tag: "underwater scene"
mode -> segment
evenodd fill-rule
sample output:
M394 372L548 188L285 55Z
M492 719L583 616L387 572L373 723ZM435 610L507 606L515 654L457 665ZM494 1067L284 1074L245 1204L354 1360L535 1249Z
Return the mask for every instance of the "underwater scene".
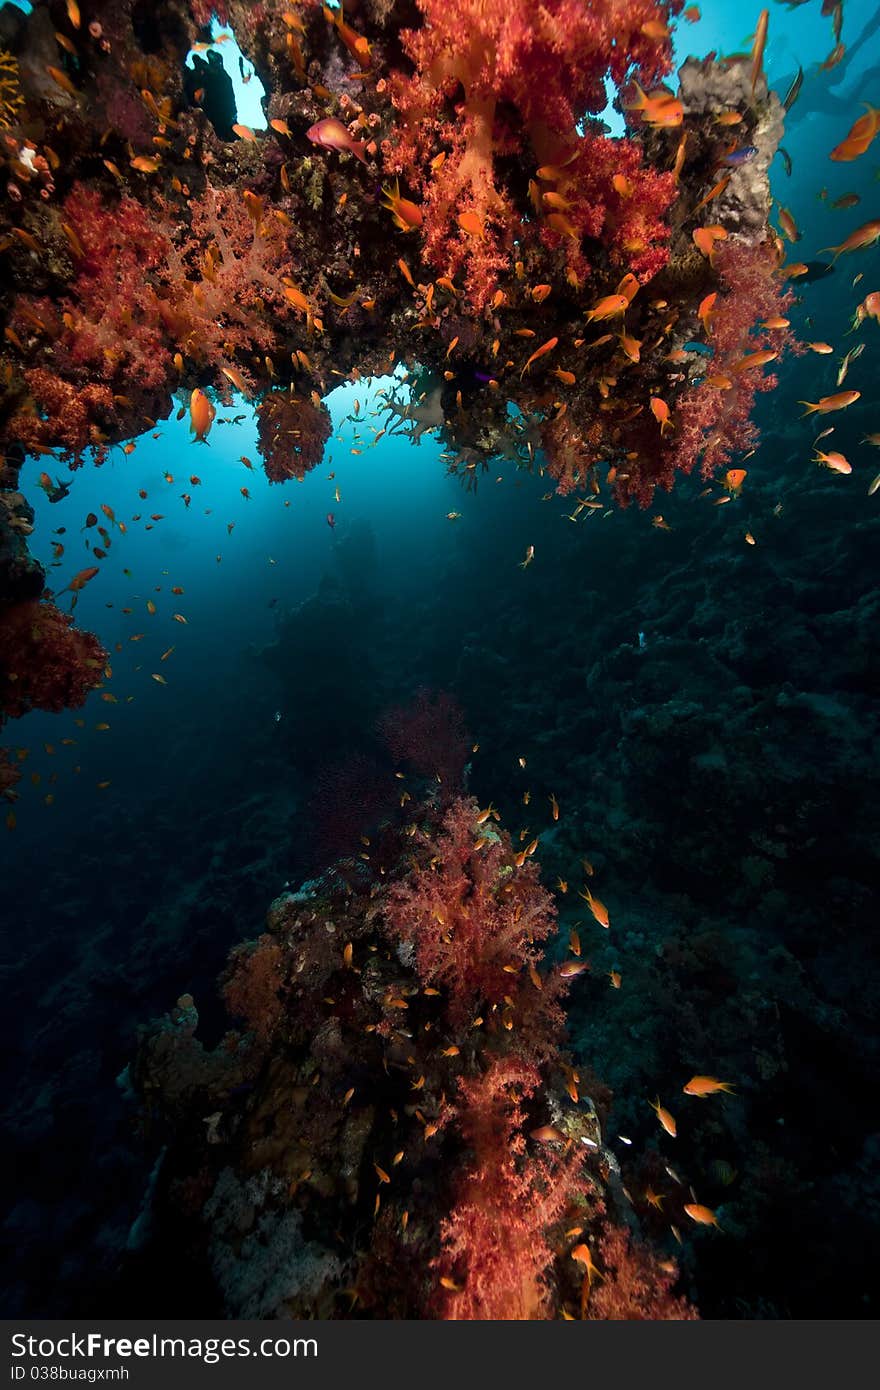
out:
M307 1319L864 1319L878 1316L880 737L880 11L871 0L543 0L46 0L0 6L0 307L0 724L4 1317Z

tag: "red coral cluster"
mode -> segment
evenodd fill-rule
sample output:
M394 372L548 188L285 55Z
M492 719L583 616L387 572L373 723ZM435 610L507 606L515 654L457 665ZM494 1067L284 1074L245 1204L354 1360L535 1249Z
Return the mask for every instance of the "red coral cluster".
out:
M591 1290L586 1316L592 1320L695 1320L699 1315L689 1301L670 1292L678 1277L678 1269L671 1260L661 1265L648 1248L636 1241L624 1227L609 1226L600 1238L599 1246L602 1268L602 1277Z
M538 883L534 860L515 853L507 833L478 823L477 803L461 798L441 816L430 801L415 807L416 823L385 831L381 850L374 838L349 873L353 861L272 904L264 936L233 951L224 984L226 1004L249 1025L247 1036L228 1034L212 1054L188 1045L176 1065L168 1039L181 1031L173 1016L144 1045L132 1071L151 1109L182 1129L183 1143L170 1146L165 1194L190 1194L204 1174L261 1173L266 1180L261 1225L303 1219L326 1251L348 1250L347 1266L329 1260L324 1285L286 1291L285 1310L289 1316L351 1316L527 1319L577 1315L585 1306L576 1246L588 1238L598 1258L605 1217L594 1119L588 1106L578 1106L577 1075L564 1059L559 999L567 979L542 959L540 945L554 925L551 902ZM630 1305L636 1316L683 1316L667 1291L675 1272L660 1272L647 1252L626 1264L622 1248L612 1243L600 1274L615 1282L609 1316ZM162 1212L155 1213L179 1237L221 1245L227 1237L214 1203ZM195 1141L191 1115L213 1114L211 1133Z
M283 482L294 478L301 480L322 461L326 443L332 432L332 421L327 408L300 397L291 388L285 391L277 390L266 395L257 408L258 445L266 475L270 482Z
M471 1156L458 1174L451 1213L441 1223L442 1252L433 1263L441 1281L434 1301L440 1317L450 1320L531 1320L554 1317L559 1295L551 1273L564 1240L560 1224L564 1212L585 1196L586 1183L582 1156L576 1151L564 1158L560 1152L530 1152L525 1133L525 1105L542 1083L539 1069L514 1054L492 1058L484 1074L461 1081L457 1125Z
M82 705L90 691L101 683L108 655L95 636L73 628L73 619L51 603L30 600L8 607L0 618L0 713L14 719L36 708L53 711Z
M751 417L755 395L776 388L778 376L747 359L760 351L800 351L796 341L788 328L766 329L762 324L784 316L792 298L779 281L779 255L773 241L729 240L714 253L713 264L718 290L708 318L708 345L714 350L708 367L703 359L690 375L697 378L676 395L670 417L672 429L664 437L650 411L645 408L618 432L610 430L590 461L602 458L620 463L615 489L619 501L648 507L658 487L671 491L677 474L690 475L699 463L703 477L709 480L730 464L734 456L753 448L759 436ZM560 490L570 490L568 470L558 471L557 459L551 452L550 471L560 481ZM694 315L693 336L703 335Z
M533 241L534 213L530 213L525 180L518 193L499 173L509 160L535 168L565 161L580 144L577 124L606 106L605 74L620 86L633 72L649 85L670 70L670 44L647 37L642 27L669 14L651 0L607 0L603 5L585 6L578 0L549 0L538 8L524 0L491 7L477 0L418 0L424 24L401 35L415 74L392 73L389 89L401 119L394 138L382 146L386 167L404 175L423 199L424 258L442 275L464 272L469 307L481 312L496 288L502 271L511 263L514 241ZM621 242L641 243L646 273L662 256L648 254L659 216L670 201L671 189L640 181L638 155L618 153L636 183L647 221L636 229L637 216L619 216L603 166L625 142L590 142L579 157L579 170L587 174L594 156L600 172L566 215L539 203L542 235L559 246L567 237L598 236L607 214L618 222ZM460 223L461 214L469 215L470 225Z
M153 282L154 274L161 283L171 248L170 240L143 204L127 196L114 203L106 202L94 188L76 183L63 204L61 223L67 227L68 252L73 256L75 271L63 308L68 318L56 348L62 360L68 359L71 375L86 385L95 380L116 384L121 393L127 381L135 379L141 389L151 391L164 387L172 374L163 302Z
M497 834L488 818L478 823L479 808L473 799L461 798L448 807L438 834L414 836L431 857L390 890L386 915L390 935L411 945L420 978L428 985L448 990L450 1019L457 1028L466 1025L481 1000L500 1012L501 1026L529 1020L524 1033L535 1056L548 1049L550 1033L556 1034L563 1020L558 1004L562 983L558 976L542 978L536 969L542 953L539 945L555 928L555 908L549 894L542 888L535 864L527 858L516 866L508 837Z
M115 422L117 413L112 391L109 386L93 382L77 388L47 368L34 367L23 374L30 398L30 409L21 409L9 421L9 434L29 452L37 452L48 447L61 447L63 455L72 468L79 465L86 450L92 448L100 452L107 437L106 430Z

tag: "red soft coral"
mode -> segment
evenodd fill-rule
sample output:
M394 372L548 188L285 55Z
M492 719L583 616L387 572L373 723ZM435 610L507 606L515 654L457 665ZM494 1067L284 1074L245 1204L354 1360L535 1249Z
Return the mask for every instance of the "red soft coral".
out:
M29 600L6 609L0 617L0 712L13 719L35 708L56 711L82 705L90 691L101 683L108 655L95 636L74 628L72 616L63 613L51 603Z
M498 1006L500 1023L520 1026L540 1051L545 1035L538 1015L558 1027L560 1016L556 1002L558 977L535 983L540 952L539 944L555 929L555 909L550 896L541 886L536 868L528 859L517 866L508 835L494 831L490 821L477 825L478 805L472 798L460 798L447 809L439 835L419 833L415 843L427 853L427 860L389 891L386 919L391 935L413 946L417 972L424 984L449 990L449 1016L455 1028L464 1027L479 1003ZM517 989L519 974L529 976Z
M69 321L54 350L84 384L97 380L113 383L121 393L132 378L140 391L161 390L171 377L171 360L161 298L153 281L162 282L171 244L163 229L141 203L124 196L117 204L105 203L97 191L76 183L64 202L63 217L79 246L74 255L76 271L65 306Z
M674 1296L671 1292L679 1273L673 1262L662 1264L647 1247L634 1241L626 1229L609 1225L599 1242L601 1279L593 1283L586 1311L587 1318L595 1320L696 1320L699 1316L695 1308L684 1298Z
M524 1130L524 1104L542 1083L539 1069L514 1056L494 1057L483 1075L460 1081L461 1105L457 1122L470 1154L455 1184L451 1212L441 1223L442 1252L434 1263L442 1282L435 1299L440 1317L452 1320L530 1320L554 1317L555 1307L552 1267L561 1243L561 1230L553 1230L575 1198L586 1190L582 1153L574 1152L567 1158L529 1151Z
M658 486L670 491L677 473L689 475L700 462L703 477L709 479L755 445L759 435L751 416L756 394L774 390L779 378L759 367L739 368L745 356L763 349L801 351L789 330L762 330L761 323L784 314L793 297L781 287L777 274L778 258L772 242L734 240L724 243L712 258L720 289L711 312L709 338L713 353L710 375L731 382L727 387L704 383L686 386L676 400L672 420L674 428L661 448L658 425L646 411L628 426L628 459L624 477L618 480L616 491L621 502L636 500L642 506L648 506Z
M620 86L633 72L649 85L671 69L669 42L647 38L642 26L668 12L649 0L606 0L602 5L586 6L579 0L548 0L537 8L527 0L513 0L507 5L487 5L481 0L418 0L425 24L401 35L416 74L393 73L388 86L402 120L393 140L384 142L385 163L391 171L405 174L410 185L422 194L424 255L436 270L451 276L464 268L469 307L478 313L487 305L503 268L509 264L514 241L535 242L535 222L514 208L515 190L504 185L499 161L535 167L570 153L578 139L577 124L606 106L605 74ZM656 228L648 222L619 237L645 246L632 254L644 259L644 274L654 273L662 258L649 253ZM480 231L461 227L457 219L465 211L479 219ZM553 236L578 238L582 228L571 218L571 231L560 232L549 224ZM583 200L580 222L600 229ZM664 187L652 201L664 208L671 195ZM603 171L603 198L612 191ZM609 153L629 142L609 142ZM433 161L441 152L445 156L439 171Z
M48 368L36 367L25 372L24 377L31 397L32 409L20 411L11 417L4 430L9 438L20 443L28 452L36 452L45 447L58 447L72 468L82 463L82 454L89 448L102 449L105 430L112 426L117 413L112 391L108 386L95 383L76 388Z

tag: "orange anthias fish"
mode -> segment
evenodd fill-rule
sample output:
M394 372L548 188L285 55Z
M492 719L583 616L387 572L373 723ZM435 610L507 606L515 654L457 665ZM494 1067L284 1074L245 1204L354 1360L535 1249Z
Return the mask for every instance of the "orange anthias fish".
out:
M802 239L802 234L798 228L793 216L788 209L780 205L779 210L779 218L780 224L785 235L790 242L794 243Z
M419 229L423 222L423 216L420 208L416 203L400 196L399 181L395 180L394 188L383 187L382 192L384 200L382 206L391 213L396 227L400 230L406 232Z
M853 126L844 140L832 150L829 157L836 162L850 161L864 154L880 129L880 109L867 105L867 114L859 118Z
M457 223L466 234L478 237L480 239L484 239L485 235L485 228L483 220L476 211L468 210L458 215L456 219Z
M659 88L646 94L639 84L634 82L638 95L637 102L628 105L627 110L642 112L645 122L658 128L672 128L681 125L683 120L683 109L681 101L665 88Z
M839 452L832 452L826 453L818 450L814 461L822 464L830 470L837 473L847 475L852 473L852 466L843 454Z
M698 316L703 326L705 332L709 334L712 313L717 299L717 292L712 292L703 299L700 304L698 310Z
M840 255L871 246L880 238L880 218L866 223L855 231L838 246L823 247L821 251L834 251L834 262Z
M747 475L747 470L739 468L727 470L724 475L724 483L731 495L738 495L742 488L742 486Z
M344 21L342 6L336 13L325 5L323 11L325 19L336 28L341 40L351 54L362 67L366 68L370 67L372 45L366 38L355 31Z
M93 566L82 570L76 574L69 584L68 589L76 594L93 578L99 573L98 567Z
M652 1108L655 1112L660 1123L664 1130L672 1137L676 1137L677 1131L676 1121L670 1112L660 1104L659 1095L654 1102L650 1103Z
M763 366L777 358L779 354L777 350L769 349L764 349L746 355L733 365L733 371L738 373Z
M688 1095L703 1098L721 1092L729 1094L735 1094L730 1084L719 1080L715 1077L703 1075L694 1075L683 1088L683 1092Z
M668 429L672 429L673 427L669 408L665 401L658 397L650 397L650 406L652 413L660 426L662 436Z
M717 1217L714 1211L707 1206L697 1203L685 1204L683 1209L688 1216L698 1224L707 1225L718 1227Z
M624 314L629 306L630 300L623 292L604 296L585 316L588 322L606 320L620 314Z
M192 393L190 405L191 429L195 437L195 442L207 442L206 436L209 432L215 417L215 409L206 395L199 388L195 388Z
M850 390L823 397L816 404L804 400L797 402L804 405L808 408L803 414L808 415L812 413L826 413L846 408L860 398L861 392Z
M534 362L557 346L558 342L558 337L553 337L540 346L527 360L521 372L521 378L531 365Z
M757 81L761 73L769 23L769 10L765 9L760 12L752 47L751 94L754 98Z
M345 125L336 118L329 117L321 120L311 126L306 132L306 137L313 143L327 149L354 154L362 163L367 164L366 145L353 139Z
M704 256L711 260L714 251L715 241L727 239L727 232L725 228L719 225L699 227L692 232L692 239L697 247Z
M607 909L603 902L591 894L590 890L587 888L578 893L587 903L594 918L603 928L610 929L610 923L609 914Z

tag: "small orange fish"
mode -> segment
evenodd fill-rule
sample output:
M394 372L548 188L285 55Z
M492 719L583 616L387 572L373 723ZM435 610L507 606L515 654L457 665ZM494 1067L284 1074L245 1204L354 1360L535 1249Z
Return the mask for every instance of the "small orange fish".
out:
M709 335L712 311L717 300L717 292L713 292L705 297L701 302L698 309L698 317L703 326L705 332Z
M830 470L840 474L847 475L852 473L852 466L843 454L838 452L832 452L826 453L818 450L814 461L822 464Z
M624 294L618 293L605 296L585 315L587 322L603 321L625 313L631 300Z
M650 1103L652 1108L655 1112L662 1127L671 1137L676 1137L677 1130L676 1121L669 1111L660 1104L659 1095L654 1102Z
M808 408L803 415L808 415L815 412L826 413L846 408L860 398L861 392L850 390L823 397L815 404L804 400L797 402L804 405Z
M756 86L763 66L763 60L769 24L769 10L765 9L760 12L752 46L751 94L754 99Z
M691 215L694 215L710 202L723 193L729 182L732 175L728 173L721 178L712 188L696 205L693 209Z
M727 239L726 229L718 224L694 229L691 236L700 253L711 261L716 241Z
M58 87L70 96L75 97L79 95L78 91L64 71L52 65L47 65L45 70Z
M459 226L468 235L474 236L480 239L485 239L485 226L483 221L477 213L472 211L465 211L457 216L456 220Z
M684 1210L687 1215L698 1224L707 1225L718 1227L718 1221L715 1212L706 1206L698 1203L684 1204Z
M314 123L306 132L306 136L311 142L324 148L340 152L346 151L355 155L358 160L367 166L366 145L353 139L344 123L335 118L329 117Z
M559 341L557 337L553 337L540 346L527 360L521 372L521 378L532 364L534 362L556 347Z
M736 495L740 492L744 481L747 475L747 469L728 469L724 475L724 483L730 493Z
M651 411L660 426L661 432L661 436L669 429L673 428L669 407L665 401L658 397L650 397L650 404Z
M597 898L587 888L583 890L579 890L579 896L583 897L587 903L594 918L603 928L610 929L610 922L608 910L602 901Z
M833 264L840 255L867 248L875 243L880 237L880 218L866 223L851 234L839 246L822 248L822 251L831 251L835 252Z
M67 587L73 592L77 593L93 578L99 573L99 568L94 566L82 570L76 574Z
M843 141L832 150L829 157L836 162L850 161L864 154L880 129L880 109L866 104L868 113L857 120Z
M842 59L846 50L846 45L841 42L837 42L829 54L819 67L819 72L829 71L836 67Z
M382 207L391 212L394 223L399 230L406 232L416 230L422 226L423 220L423 214L417 203L400 196L399 181L395 179L394 188L382 187L383 200Z
M778 357L778 351L766 349L747 354L734 364L732 370L737 373L764 366Z
M590 970L590 965L586 962L571 960L563 963L559 968L559 974L561 978L566 979L573 978Z
M671 128L681 125L683 120L683 108L680 100L663 87L646 94L637 81L634 85L638 94L636 102L629 105L626 109L641 112L646 123L659 128Z
M207 442L206 437L210 430L216 414L214 407L206 395L198 387L192 391L190 403L191 429L195 437L194 442Z
M793 216L788 209L780 205L779 210L779 219L783 232L789 241L794 243L802 239L802 234L798 228Z
M721 1092L735 1094L732 1087L729 1083L723 1082L712 1076L700 1075L695 1075L683 1086L683 1092L689 1096L706 1097Z
M565 1142L566 1136L554 1126L547 1124L540 1127L530 1132L530 1137L540 1142Z

